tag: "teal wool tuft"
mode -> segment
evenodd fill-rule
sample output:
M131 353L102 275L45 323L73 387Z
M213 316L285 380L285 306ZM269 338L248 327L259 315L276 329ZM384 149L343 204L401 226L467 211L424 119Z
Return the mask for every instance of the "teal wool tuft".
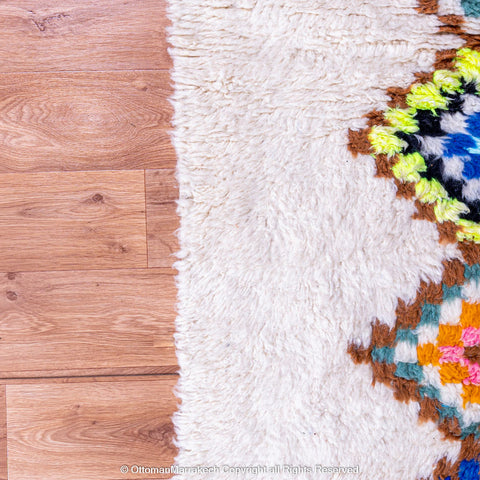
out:
M480 17L480 0L462 0L461 4L465 12L466 17L467 16L474 17Z

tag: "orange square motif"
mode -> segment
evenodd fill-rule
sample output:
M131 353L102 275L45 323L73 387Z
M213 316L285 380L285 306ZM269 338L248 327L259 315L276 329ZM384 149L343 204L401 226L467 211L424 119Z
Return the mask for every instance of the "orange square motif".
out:
M451 325L439 324L439 333L437 339L437 346L463 346L461 339L462 331L463 329L461 325Z
M440 377L442 384L451 383L462 383L463 380L469 376L469 371L467 366L463 366L459 363L445 363L440 366Z
M464 328L468 327L472 327L479 328L480 326L480 303L470 303L463 301L462 304L462 311L460 319L461 324Z
M468 402L473 403L480 403L480 386L476 385L464 385L463 388L463 392L462 397L464 401L463 404L464 408Z
M438 366L440 357L441 357L441 353L436 346L431 343L427 343L425 344L417 346L417 351L418 363L423 366L426 365L431 365Z

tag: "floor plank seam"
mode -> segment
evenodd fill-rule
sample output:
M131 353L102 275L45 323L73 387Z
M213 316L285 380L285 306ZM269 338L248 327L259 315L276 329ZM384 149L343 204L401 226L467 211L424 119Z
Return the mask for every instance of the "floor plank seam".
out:
M170 73L171 68L156 68L152 69L118 69L96 70L80 69L82 70L43 70L39 71L35 70L17 71L0 71L0 75L10 75L33 74L42 74L83 73L106 73L129 72L137 73L146 72L153 72Z

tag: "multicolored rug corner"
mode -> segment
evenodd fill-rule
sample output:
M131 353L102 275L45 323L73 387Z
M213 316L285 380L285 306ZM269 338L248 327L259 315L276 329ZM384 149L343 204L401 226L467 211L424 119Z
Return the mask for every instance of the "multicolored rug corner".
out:
M181 373L178 388L181 404L174 419L179 447L177 465L211 466L208 475L192 471L176 478L341 478L349 468L361 479L450 480L480 480L480 2L473 0L351 0L284 0L170 0L175 116L174 144L177 150L180 191L179 313L176 340Z

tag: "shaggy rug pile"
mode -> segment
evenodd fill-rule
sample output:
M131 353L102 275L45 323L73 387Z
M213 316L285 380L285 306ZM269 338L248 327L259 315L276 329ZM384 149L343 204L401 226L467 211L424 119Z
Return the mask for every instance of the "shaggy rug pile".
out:
M177 266L179 297L176 342L180 371L178 393L181 403L174 419L178 448L176 480L357 478L364 480L478 480L480 456L480 191L480 5L474 0L169 0L171 54L174 62L174 144L178 157L180 244Z

